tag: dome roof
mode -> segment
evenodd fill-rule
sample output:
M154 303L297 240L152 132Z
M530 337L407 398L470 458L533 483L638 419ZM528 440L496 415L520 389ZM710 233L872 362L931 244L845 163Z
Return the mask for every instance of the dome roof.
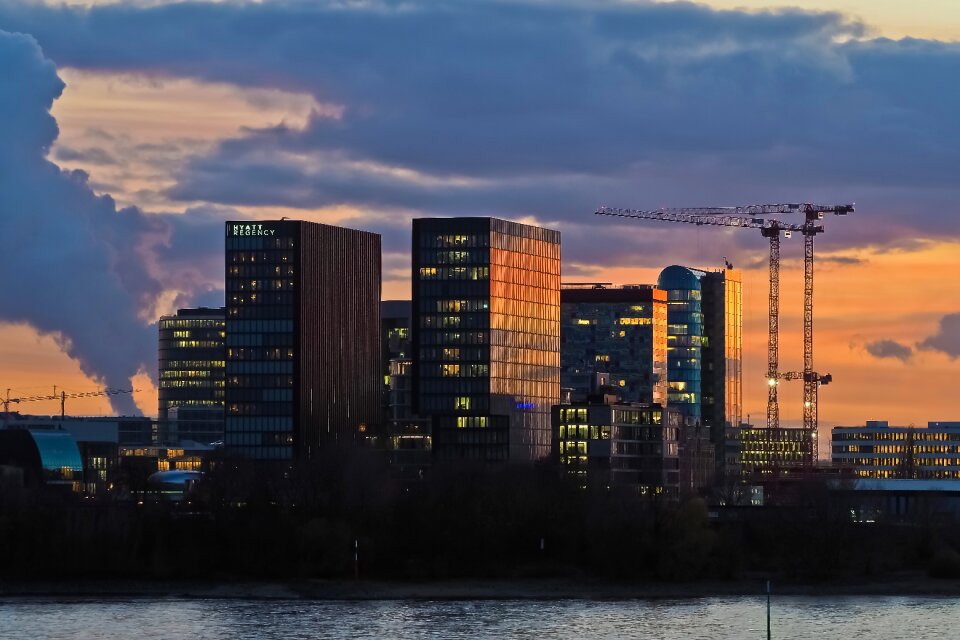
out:
M659 276L657 285L660 289L669 290L701 290L701 284L699 275L701 272L692 270L686 267L677 265L673 265L664 269Z

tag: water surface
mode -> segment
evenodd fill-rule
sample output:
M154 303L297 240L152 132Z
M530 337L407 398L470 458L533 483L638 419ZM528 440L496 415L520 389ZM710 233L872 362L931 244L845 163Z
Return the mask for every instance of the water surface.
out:
M594 601L590 600L539 601L335 601L149 598L135 599L0 598L0 638L22 639L179 640L242 638L284 639L407 638L652 638L668 640L765 638L765 600L757 597L722 597L679 600ZM960 637L960 599L941 597L814 597L788 596L773 598L773 637L800 640L909 638L915 640Z

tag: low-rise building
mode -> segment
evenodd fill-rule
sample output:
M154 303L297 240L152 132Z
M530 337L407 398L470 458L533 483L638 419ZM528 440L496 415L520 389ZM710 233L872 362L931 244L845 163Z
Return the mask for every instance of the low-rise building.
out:
M554 450L564 473L579 480L582 486L621 488L639 491L640 495L677 497L680 489L680 458L679 443L681 420L679 412L667 410L658 404L617 404L614 396L593 396L593 402L554 406L552 412Z
M75 493L83 492L83 465L77 443L72 434L65 431L22 429L0 429L0 473L5 487L11 477L16 479L11 484L29 488L52 487Z
M882 479L888 478L909 479L960 479L960 422L929 422L927 428L918 428L911 426L891 426L885 421L867 421L864 426L840 426L832 429L832 460L835 466L850 468L856 477Z
M737 439L737 446L729 448L739 451L740 459L739 463L740 471L743 476L751 477L783 473L798 469L808 469L814 467L813 448L815 434L806 429L782 427L775 428L757 427L744 423L740 428L729 432Z

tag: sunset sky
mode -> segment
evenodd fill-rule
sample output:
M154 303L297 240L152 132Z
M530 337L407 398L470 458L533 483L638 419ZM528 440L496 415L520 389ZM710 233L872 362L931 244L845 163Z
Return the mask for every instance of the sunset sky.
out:
M0 392L23 395L134 384L138 408L155 415L155 318L180 306L222 303L222 219L287 216L343 224L384 234L385 299L409 296L409 219L423 215L494 215L556 227L563 233L565 280L651 283L669 263L715 268L727 258L744 271L746 410L760 424L765 404L766 244L756 232L612 221L591 215L597 204L644 208L793 201L857 202L855 216L826 220L816 280L816 369L835 378L821 393L821 425L960 419L954 384L960 372L960 83L960 5L952 0L860 0L663 2L299 2L40 2L5 0L0 5L0 209L4 239L0 315ZM801 368L802 239L784 241L782 368ZM781 411L788 425L799 422L800 386L785 383ZM67 402L72 414L110 413L109 402L95 399ZM30 413L56 412L57 403L35 403L19 408Z

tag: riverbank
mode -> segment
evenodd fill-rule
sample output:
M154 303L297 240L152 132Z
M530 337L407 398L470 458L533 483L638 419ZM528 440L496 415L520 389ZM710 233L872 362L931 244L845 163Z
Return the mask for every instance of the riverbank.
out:
M557 600L580 599L608 600L643 599L670 599L762 595L766 580L758 578L733 581L708 581L685 583L648 583L636 584L583 580L549 579L497 580L459 580L424 582L399 582L356 580L312 580L281 582L93 580L67 581L0 581L0 598L22 597L65 598L149 598L303 600ZM881 580L869 581L842 580L809 584L774 582L773 593L778 596L960 596L960 580L933 579L921 574L904 574Z

